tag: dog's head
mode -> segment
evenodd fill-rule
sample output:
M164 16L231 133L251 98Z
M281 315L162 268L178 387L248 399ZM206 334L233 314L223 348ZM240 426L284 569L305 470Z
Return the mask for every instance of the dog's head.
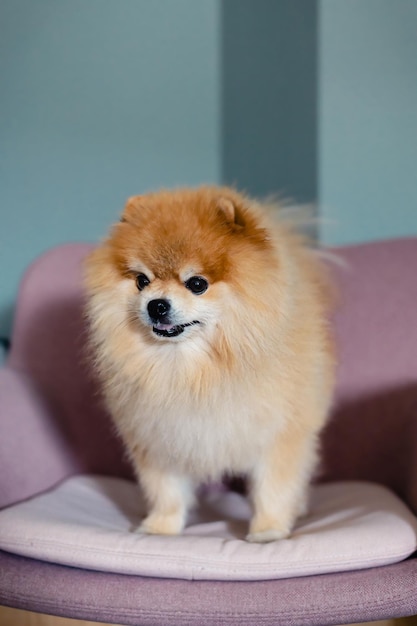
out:
M204 187L197 189L166 191L131 198L127 203L120 222L116 225L104 246L107 262L111 260L113 282L116 282L113 296L124 309L129 324L149 342L177 343L192 339L209 340L226 322L232 311L236 323L243 326L254 324L253 316L248 315L248 309L262 309L267 303L268 294L265 289L265 277L276 271L276 262L268 231L262 220L262 214L243 196L228 188ZM104 285L106 278L102 272L100 282Z

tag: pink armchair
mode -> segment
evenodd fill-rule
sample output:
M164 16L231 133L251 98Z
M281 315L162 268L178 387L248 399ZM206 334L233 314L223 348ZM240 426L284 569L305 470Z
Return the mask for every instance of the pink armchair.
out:
M18 298L10 355L0 374L0 508L8 506L49 489L71 475L85 473L131 477L131 473L94 386L83 348L86 340L82 311L81 263L91 246L82 243L57 247L33 263L24 277ZM389 486L417 515L417 237L342 248L336 251L347 266L334 269L341 294L335 322L339 342L340 364L334 413L324 437L322 481L345 480L370 480ZM324 625L373 620L417 614L417 557L396 564L358 571L278 580L246 582L193 581L154 578L90 571L39 561L0 551L0 604L74 618L149 626L220 625L229 624L300 625Z

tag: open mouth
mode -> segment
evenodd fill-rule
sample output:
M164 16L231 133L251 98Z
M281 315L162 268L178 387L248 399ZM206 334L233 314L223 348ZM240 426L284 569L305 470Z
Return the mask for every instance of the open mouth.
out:
M197 320L192 322L178 325L170 325L158 323L152 329L155 334L162 337L169 337L169 338L178 336L183 333L185 328L201 323Z

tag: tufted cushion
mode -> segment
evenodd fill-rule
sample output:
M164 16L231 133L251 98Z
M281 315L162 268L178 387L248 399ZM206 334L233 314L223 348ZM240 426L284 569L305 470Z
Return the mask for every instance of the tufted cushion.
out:
M241 495L220 489L206 489L201 495L197 508L190 516L186 529L182 535L173 537L140 535L131 531L145 512L139 489L133 482L118 478L85 475L72 477L53 490L11 507L0 512L0 548L13 553L55 563L109 572L171 578L211 580L265 580L368 568L400 561L410 555L417 547L417 520L402 502L384 486L363 482L341 482L318 485L313 488L311 513L299 522L291 538L267 544L252 544L245 541L250 511L247 500Z

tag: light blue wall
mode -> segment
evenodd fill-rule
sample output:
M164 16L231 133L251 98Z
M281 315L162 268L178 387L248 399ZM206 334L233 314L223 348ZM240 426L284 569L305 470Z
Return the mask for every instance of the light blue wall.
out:
M25 267L42 251L63 241L98 240L121 209L126 196L158 187L205 182L231 182L260 195L278 191L299 201L318 199L324 220L320 232L325 243L340 243L417 233L417 0L0 0L0 336L9 332L16 287Z
M17 284L25 267L40 252L63 241L99 239L118 214L127 196L161 186L220 181L220 36L218 0L0 0L0 156L0 335L8 332Z
M325 243L337 244L413 234L417 235L417 0L319 0L319 152L318 156L320 209L322 217L321 236Z

